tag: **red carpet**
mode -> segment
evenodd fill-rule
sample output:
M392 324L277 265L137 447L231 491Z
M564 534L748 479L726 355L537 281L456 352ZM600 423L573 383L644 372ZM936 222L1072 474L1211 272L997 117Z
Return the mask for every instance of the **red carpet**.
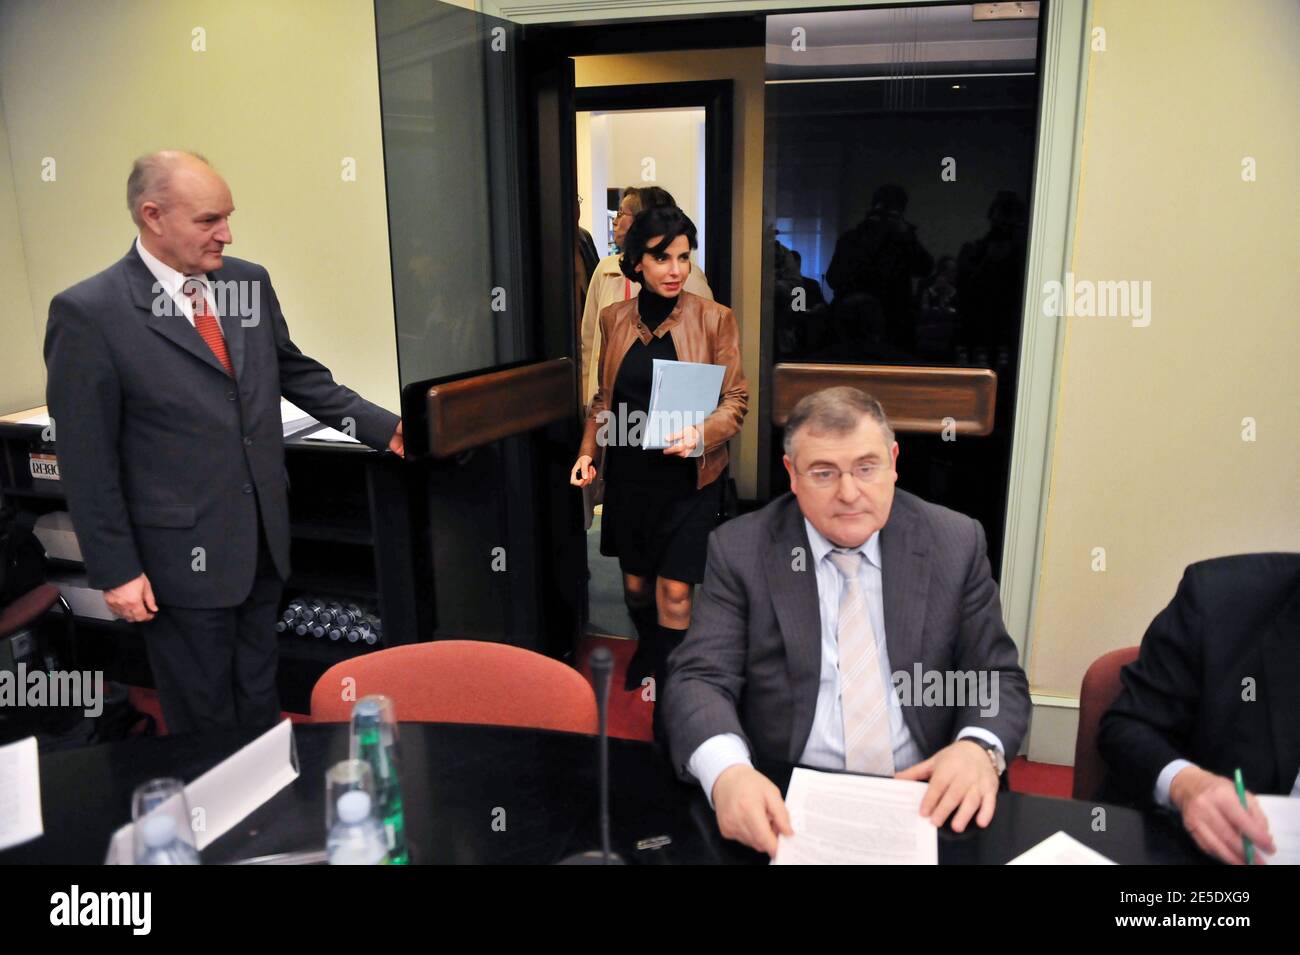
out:
M1073 768L1069 766L1032 762L1021 756L1011 762L1008 768L1010 788L1016 792L1064 798L1071 798L1073 782Z
M622 689L628 663L636 648L636 640L587 635L580 641L575 657L580 663L579 670L590 681L590 673L586 662L592 650L599 646L605 646L611 651L614 661L609 708L609 732L611 737L649 741L653 738L651 728L653 703L642 699L642 694L649 692L648 688L629 691Z

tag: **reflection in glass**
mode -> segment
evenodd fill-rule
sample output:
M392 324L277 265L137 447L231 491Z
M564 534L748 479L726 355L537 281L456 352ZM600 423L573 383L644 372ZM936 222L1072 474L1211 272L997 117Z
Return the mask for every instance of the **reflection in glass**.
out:
M991 368L999 375L994 434L945 442L935 436L903 435L899 486L977 517L986 529L995 574L1000 562L1023 298L1030 190L1036 129L1038 20L974 21L971 4L938 7L833 11L768 17L766 68L766 221L771 265L763 280L772 312L771 360L886 365L949 365ZM778 439L772 442L771 493L785 490Z
M522 260L516 133L519 122L514 96L519 27L448 4L397 0L377 0L376 15L385 166L401 384L492 366L527 357L521 280Z

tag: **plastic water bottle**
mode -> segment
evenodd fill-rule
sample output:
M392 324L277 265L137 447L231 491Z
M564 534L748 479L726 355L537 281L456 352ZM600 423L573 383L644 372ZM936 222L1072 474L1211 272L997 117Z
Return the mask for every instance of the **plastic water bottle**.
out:
M176 817L164 812L149 815L138 823L141 828L143 843L136 865L200 865L200 857L193 845L178 837Z
M352 715L352 746L355 757L368 763L372 770L378 814L381 819L391 864L404 865L409 863L409 854L405 836L403 799L399 776L399 765L395 735L396 727L392 720L391 702L381 697L368 696L357 702Z
M327 856L329 865L365 865L388 864L388 845L384 830L371 813L371 802L369 794L358 789L344 793L339 799L337 806L337 818L328 835L327 844Z

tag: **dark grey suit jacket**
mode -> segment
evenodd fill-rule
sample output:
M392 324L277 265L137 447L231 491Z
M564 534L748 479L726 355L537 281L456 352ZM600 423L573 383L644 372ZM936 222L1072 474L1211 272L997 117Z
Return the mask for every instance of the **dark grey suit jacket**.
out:
M48 407L53 420L61 479L92 587L109 590L146 572L159 604L198 608L235 606L250 593L257 561L259 511L278 573L288 579L290 540L280 403L281 394L325 423L345 429L351 417L356 438L373 447L385 449L400 419L335 382L327 368L302 354L293 343L265 268L227 255L211 282L240 282L244 315L221 315L221 324L236 377L231 378L183 313L155 315L155 279L133 245L119 263L57 295L51 302L45 344Z
M1266 553L1229 556L1190 564L1172 601L1152 622L1142 639L1139 658L1121 670L1122 692L1100 722L1097 746L1110 768L1100 798L1151 808L1156 780L1167 763L1182 757L1209 771L1229 778L1240 767L1247 788L1258 793L1289 794L1300 771L1300 553Z
M821 628L817 581L802 512L789 492L758 511L727 522L710 535L706 576L694 606L689 634L670 657L665 716L674 764L683 778L690 778L685 766L697 747L713 735L733 732L744 738L754 758L794 763L800 758L812 727L820 680ZM1026 678L1018 663L1017 651L1003 624L997 588L991 577L983 530L977 521L899 490L880 536L886 642L892 671L911 671L918 661L925 671L998 671L997 715L981 716L979 705L903 706L904 722L927 758L953 741L956 732L969 725L988 729L1002 742L1008 761L1016 755L1027 726L1030 703Z

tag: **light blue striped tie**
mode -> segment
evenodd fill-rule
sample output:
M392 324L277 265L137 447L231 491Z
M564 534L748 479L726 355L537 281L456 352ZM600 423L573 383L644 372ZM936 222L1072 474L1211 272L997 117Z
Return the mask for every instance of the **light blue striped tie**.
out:
M859 573L862 557L861 553L832 551L828 555L843 577L837 629L846 770L892 777L895 770L891 743L886 694L874 632L869 617Z

